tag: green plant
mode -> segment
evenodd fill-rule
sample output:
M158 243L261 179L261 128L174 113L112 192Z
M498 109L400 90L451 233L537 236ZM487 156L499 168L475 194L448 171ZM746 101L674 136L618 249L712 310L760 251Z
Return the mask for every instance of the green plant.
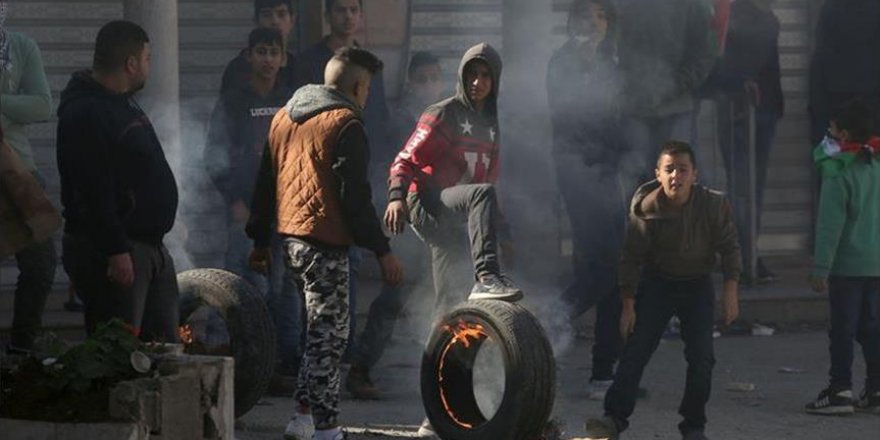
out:
M107 400L110 388L119 382L141 376L131 365L131 354L143 348L142 342L131 332L129 327L120 320L111 320L97 328L94 334L83 342L54 357L39 358L28 357L12 371L9 393L4 399L0 413L11 417L60 421L98 421L107 419Z

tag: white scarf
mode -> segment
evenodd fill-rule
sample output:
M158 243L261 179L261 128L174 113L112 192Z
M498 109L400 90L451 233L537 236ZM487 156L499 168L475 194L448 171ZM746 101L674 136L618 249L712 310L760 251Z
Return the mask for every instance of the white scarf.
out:
M0 71L9 71L12 67L11 57L8 36L5 26L5 22L7 17L7 10L8 6L6 1L0 0Z

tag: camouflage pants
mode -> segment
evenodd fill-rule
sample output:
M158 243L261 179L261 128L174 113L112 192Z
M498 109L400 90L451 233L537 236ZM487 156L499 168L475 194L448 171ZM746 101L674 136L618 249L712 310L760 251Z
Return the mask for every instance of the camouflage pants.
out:
M293 238L289 238L284 241L289 269L293 271L299 290L304 296L307 318L305 349L300 369L295 399L303 406L311 408L316 428L325 429L337 426L340 381L339 364L347 343L349 332L349 263L347 251L325 250Z

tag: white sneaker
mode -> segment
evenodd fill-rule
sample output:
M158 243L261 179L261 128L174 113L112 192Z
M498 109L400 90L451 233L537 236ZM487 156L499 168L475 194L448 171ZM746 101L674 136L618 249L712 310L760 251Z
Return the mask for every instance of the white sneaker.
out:
M590 384L588 391L588 399L596 401L600 401L604 400L607 392L613 383L613 380L590 380L589 384Z
M426 417L421 424L417 432L417 438L435 439L439 439L430 422Z
M284 432L284 440L312 440L316 433L313 419L311 414L305 414L295 413L287 425Z
M345 433L339 426L335 428L326 430L319 430L315 431L313 438L315 440L346 440L347 437Z

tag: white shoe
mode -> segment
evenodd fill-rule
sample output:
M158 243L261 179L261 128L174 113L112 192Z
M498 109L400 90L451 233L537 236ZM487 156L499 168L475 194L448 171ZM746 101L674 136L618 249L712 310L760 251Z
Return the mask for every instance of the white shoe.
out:
M600 401L604 400L607 392L613 383L613 380L590 380L590 386L588 392L588 399L596 401Z
M430 422L426 417L421 424L417 432L417 438L435 439L439 439Z
M347 438L346 433L339 427L327 430L319 430L315 431L313 438L315 440L346 440Z
M313 440L316 431L315 430L314 422L311 414L305 414L295 413L287 425L284 432L284 440Z

